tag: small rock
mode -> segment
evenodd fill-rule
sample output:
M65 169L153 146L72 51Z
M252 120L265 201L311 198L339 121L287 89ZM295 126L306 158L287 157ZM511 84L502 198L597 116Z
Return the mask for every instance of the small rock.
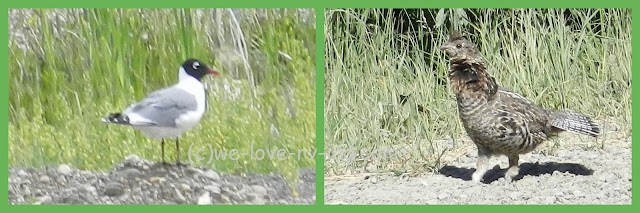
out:
M174 190L176 195L176 199L180 202L182 203L186 202L186 198L184 196L180 191L181 190L175 189Z
M210 194L208 191L205 191L198 199L197 204L200 205L209 205L213 204L211 199Z
M191 187L188 185L184 183L182 183L181 186L182 190L185 191L191 191Z
M262 197L258 196L254 198L251 202L251 204L256 205L265 205L266 203L266 202Z
M92 173L94 172L83 170L78 173L82 176L96 176Z
M221 192L221 190L220 185L214 182L214 183L211 184L204 187L205 190L214 194L220 194Z
M28 173L23 170L20 170L17 172L18 176L22 176L23 177L28 176Z
M149 182L154 183L161 183L166 181L166 179L162 177L151 177L149 180Z
M522 195L522 193L515 191L508 194L508 195L511 199L515 200L519 200Z
M258 185L253 185L252 188L255 193L260 195L264 195L267 194L267 191L265 187Z
M45 175L44 175L39 178L40 182L44 183L48 183L52 180L51 179L49 176Z
M378 178L376 176L372 176L369 180L372 184L376 184L378 182Z
M138 156L134 154L133 154L131 155L130 155L126 157L125 156L125 161L128 162L133 163L141 161L141 158Z
M190 175L204 175L205 173L201 170L197 168L193 167L188 167L186 171L187 174Z
M85 185L84 188L84 190L90 194L95 195L97 194L97 190L94 186L90 185Z
M134 168L128 168L123 170L122 170L115 173L115 176L130 179L132 179L144 175L138 169Z
M119 196L123 194L124 194L124 187L122 184L115 182L110 182L106 184L104 190L104 194L105 194L112 197Z
M51 204L52 198L51 196L47 195L37 198L37 200L34 204L34 205L47 204Z
M66 181L66 177L63 175L58 176L56 178L56 182L60 184L64 184Z
M58 165L57 172L62 174L65 175L70 175L72 171L71 167L70 166L65 164L61 164L59 167Z
M377 172L378 170L378 166L373 164L369 164L365 169L365 171L370 172Z
M205 176L215 181L221 180L220 179L220 177L217 172L216 172L212 170L209 170L205 172Z
M226 204L231 204L230 198L226 195L221 195L221 199L220 197L221 203Z
M438 198L440 200L445 199L449 197L449 194L445 192L444 192L440 194L439 193Z

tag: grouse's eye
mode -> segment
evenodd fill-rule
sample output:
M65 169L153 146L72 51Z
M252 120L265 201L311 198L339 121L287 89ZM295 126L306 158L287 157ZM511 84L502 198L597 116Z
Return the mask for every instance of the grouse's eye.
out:
M458 49L462 47L462 44L458 44L457 43L456 48L458 48Z
M194 62L193 67L194 70L197 70L200 66L201 65L197 62Z

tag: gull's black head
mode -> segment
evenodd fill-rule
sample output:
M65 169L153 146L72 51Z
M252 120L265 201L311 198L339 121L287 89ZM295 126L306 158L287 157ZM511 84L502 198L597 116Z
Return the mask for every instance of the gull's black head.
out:
M196 59L188 59L182 64L182 68L186 73L187 74L200 81L205 75L210 74L217 76L221 75L216 71L210 69L207 65L200 61Z
M479 57L479 52L476 46L470 41L469 41L467 37L456 33L456 34L451 35L450 39L444 44L439 48L445 51L448 56L453 59L456 58L475 58Z

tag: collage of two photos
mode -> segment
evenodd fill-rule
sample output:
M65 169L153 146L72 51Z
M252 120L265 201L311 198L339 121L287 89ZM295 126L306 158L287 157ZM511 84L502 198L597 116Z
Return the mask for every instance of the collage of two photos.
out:
M324 204L348 205L385 204L441 205L474 204L632 204L631 154L631 9L451 9L325 9L325 153L334 153L325 161Z
M399 205L632 205L631 8L537 8L517 9L429 8L383 9L379 8L193 9L52 9L9 8L8 79L8 202L10 206L44 205Z

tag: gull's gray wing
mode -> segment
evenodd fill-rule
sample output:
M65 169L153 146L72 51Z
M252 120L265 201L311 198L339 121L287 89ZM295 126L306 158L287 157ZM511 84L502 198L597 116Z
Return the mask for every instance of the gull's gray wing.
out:
M141 101L132 105L123 112L129 119L130 124L136 126L152 126L175 127L177 118L190 111L195 111L197 108L197 102L195 96L181 89L174 87L170 87L151 93Z

